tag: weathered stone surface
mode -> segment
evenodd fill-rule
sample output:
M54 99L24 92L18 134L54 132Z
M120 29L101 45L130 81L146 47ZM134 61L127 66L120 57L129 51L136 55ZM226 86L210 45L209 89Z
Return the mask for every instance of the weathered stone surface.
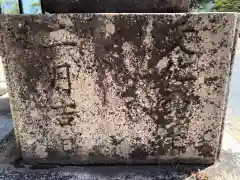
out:
M56 165L44 165L36 163L30 166L22 163L19 159L19 154L17 151L14 135L15 134L11 133L0 141L0 175L3 180L13 180L26 179L31 180L35 179L48 180L52 179L57 180L63 179L64 180L97 180L95 179L104 180L110 180L114 179L125 180L133 179L138 180L146 179L151 180L197 180L193 175L200 170L200 174L208 177L208 180L239 180L240 172L240 153L233 153L222 150L220 158L215 164L210 166L202 165L182 165L178 164L151 166L147 165L143 166L80 166L82 167L66 166L60 167Z
M0 21L3 27L5 48L4 61L7 81L12 104L12 110L17 141L21 147L22 158L26 161L78 164L133 163L163 163L173 161L177 161L189 163L213 163L219 154L220 142L229 78L232 62L232 55L237 19L235 14L218 14L194 14L190 15L178 14L81 14L41 16L2 16Z
M114 13L112 12L125 13L167 13L188 12L189 0L87 0L89 1L83 0L42 0L42 8L46 11L50 13L102 13L107 12Z

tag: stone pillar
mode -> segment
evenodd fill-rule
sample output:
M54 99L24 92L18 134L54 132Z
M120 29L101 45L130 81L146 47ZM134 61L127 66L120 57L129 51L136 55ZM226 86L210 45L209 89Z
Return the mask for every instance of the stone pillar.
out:
M86 0L42 0L42 7L46 12L53 13L104 13L108 12L113 13L111 12L124 13L171 13L184 12L188 11L189 0Z

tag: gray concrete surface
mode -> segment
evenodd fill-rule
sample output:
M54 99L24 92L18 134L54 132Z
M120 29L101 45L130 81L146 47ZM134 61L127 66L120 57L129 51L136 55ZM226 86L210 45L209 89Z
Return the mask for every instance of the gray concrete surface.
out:
M10 106L9 101L8 94L6 94L1 96L0 97L0 141L7 135L12 131L13 127L13 122L12 120Z
M13 130L13 122L11 118L11 115L10 115L3 113L5 114L0 114L0 140L4 138L7 135Z
M5 80L5 76L2 62L2 58L0 55L0 96L5 95L3 94L7 93L7 86ZM0 106L0 110L1 112L1 108Z
M14 169L10 167L0 167L0 180L40 180L38 179L45 180L181 180L185 179L188 175L187 169L192 169L185 167L186 173L180 167L179 169L165 166L144 166L140 167L132 166L127 166L123 167L119 166L112 167L104 166L102 167L67 167L48 170L40 170L18 169Z
M8 113L12 110L10 110L9 99L8 93L5 94L1 96L0 97L0 112L4 113Z

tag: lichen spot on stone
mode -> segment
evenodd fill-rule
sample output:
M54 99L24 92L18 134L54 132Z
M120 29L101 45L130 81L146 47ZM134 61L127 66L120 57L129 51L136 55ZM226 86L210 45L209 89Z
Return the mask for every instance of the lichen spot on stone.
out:
M46 151L46 146L41 144L37 144L35 152L37 153L35 154L41 158L44 158L48 156L48 155Z
M19 23L18 24L18 28L20 29L24 28L25 24L21 22Z
M64 140L63 145L63 149L64 151L68 151L72 149L72 144L70 140Z
M39 116L39 114L37 110L32 110L31 113L30 113L32 118L38 118Z
M124 140L124 138L118 138L114 136L110 136L111 140L111 144L115 146L117 146L121 144Z
M109 23L107 24L106 25L106 31L107 33L112 35L113 34L115 33L115 25L113 23Z

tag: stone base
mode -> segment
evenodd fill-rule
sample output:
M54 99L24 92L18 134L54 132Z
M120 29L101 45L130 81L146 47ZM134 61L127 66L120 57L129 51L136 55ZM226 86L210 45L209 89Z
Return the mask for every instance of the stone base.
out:
M27 179L31 180L35 179L48 180L115 180L140 180L144 179L151 180L196 180L192 175L199 171L202 174L208 177L208 180L239 180L240 174L240 153L231 153L223 150L220 157L220 161L211 166L197 165L184 165L180 164L164 165L156 165L134 166L69 166L47 165L41 165L36 162L31 165L27 165L22 162L16 144L14 134L9 134L5 139L0 142L0 177L5 180L12 180Z
M144 179L151 180L198 180L192 175L198 172L209 178L207 180L239 180L240 172L240 154L233 154L226 152L223 153L221 157L221 161L211 166L193 165L185 165L177 164L152 166L154 165L136 166L67 166L45 165L36 164L30 165L26 165L22 163L17 159L13 160L14 155L16 146L12 146L14 142L10 139L11 143L7 144L9 148L5 148L11 153L5 153L5 155L8 154L8 162L6 158L3 165L3 161L1 161L0 170L0 177L6 180L32 179L51 180L97 180L140 180ZM19 156L15 156L16 159Z
M31 160L43 162L86 164L151 164L171 162L192 162L213 163L218 158L228 91L229 79L231 72L237 23L237 15L233 13L197 14L69 14L22 16L0 16L2 42L5 46L3 59L9 91L17 140L21 149L22 158L26 161Z
M97 159L85 161L79 161L79 157L76 158L76 160L72 159L64 159L67 157L63 157L55 160L52 157L50 160L37 158L27 158L25 157L23 161L26 164L32 165L38 162L39 164L46 165L77 165L78 166L85 165L132 165L132 164L137 165L157 165L159 164L164 165L177 163L184 164L188 164L193 165L197 164L208 165L212 165L215 160L214 158L208 158L204 159L198 158L191 158L185 159L187 158L175 157L171 156L166 158L167 157L158 158L158 160L146 160L145 162L141 161L134 161L124 160L120 161L117 159L110 159L112 160L107 159L104 161L100 161L96 162Z

